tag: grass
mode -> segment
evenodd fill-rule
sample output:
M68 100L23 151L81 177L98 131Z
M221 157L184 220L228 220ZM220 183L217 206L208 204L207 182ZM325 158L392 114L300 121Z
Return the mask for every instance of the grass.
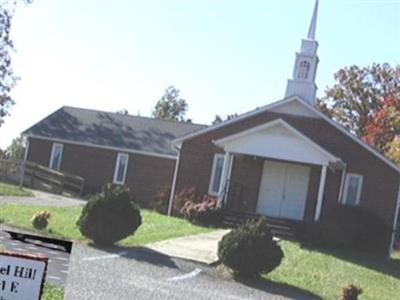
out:
M42 297L40 298L43 300L63 300L64 298L64 290L61 288L53 286L54 285L45 284L45 285Z
M361 300L370 299L399 299L400 291L400 258L398 252L396 258L390 261L374 260L374 259L354 254L340 255L329 254L315 250L309 250L302 248L297 244L289 241L281 241L280 243L285 254L285 258L280 266L268 275L264 275L263 277L274 282L295 287L299 289L306 290L325 299L337 299L340 295L342 287L350 283L358 285L363 289L363 293L360 298Z
M85 237L81 235L75 224L81 212L82 207L73 207L63 208L23 205L5 204L0 206L0 218L4 223L29 230L30 231L62 238L81 241L86 241ZM126 246L136 246L181 236L202 233L211 231L212 229L193 225L187 221L182 219L167 216L142 208L141 213L143 219L141 225L134 235L128 237L119 243ZM30 221L33 214L47 209L51 214L50 224L46 230L40 231L33 228Z
M0 182L0 196L9 196L28 197L33 197L34 195L29 191L22 189L15 185L8 184Z
M395 259L400 260L400 249L399 251L395 251L392 255L393 259Z

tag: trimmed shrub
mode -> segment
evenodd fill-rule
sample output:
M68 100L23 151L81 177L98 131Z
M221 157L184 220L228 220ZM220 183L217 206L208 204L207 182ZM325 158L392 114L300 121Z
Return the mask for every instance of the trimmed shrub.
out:
M359 207L341 206L332 212L327 214L320 223L312 224L310 228L305 233L303 237L306 242L315 246L319 246L331 248L346 249L352 249L367 252L374 254L386 255L388 243L390 239L390 227L380 218L374 214Z
M351 284L348 285L343 287L342 290L342 294L340 298L340 300L357 300L359 295L362 294L362 289L359 287L355 285Z
M204 195L200 203L196 203L192 201L187 201L180 211L187 219L194 223L199 223L205 225L216 225L220 224L222 216L221 210L217 206L217 200L213 197L208 195Z
M165 186L159 190L156 195L152 202L152 209L156 211L163 214L167 214L170 195L171 190L169 186Z
M225 235L219 243L218 248L218 257L223 264L232 269L235 275L247 277L252 277L260 275L262 273L268 273L280 265L284 255L279 245L274 240L265 218L250 221L236 229Z
M90 239L96 244L109 245L121 240L134 233L141 224L142 220L138 206L131 201L129 193L129 189L108 184L103 187L103 191L90 199L84 207L80 216L77 222L80 232L86 237Z
M45 229L48 225L49 220L51 217L51 216L50 212L46 211L41 211L34 214L31 220L32 224L32 226L36 229L40 230Z

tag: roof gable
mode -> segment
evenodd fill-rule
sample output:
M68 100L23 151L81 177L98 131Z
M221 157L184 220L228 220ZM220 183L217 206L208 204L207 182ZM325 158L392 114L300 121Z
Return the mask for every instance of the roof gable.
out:
M308 117L315 118L319 118L321 117L308 107L304 106L302 102L294 99L293 100L282 104L275 107L270 108L269 111L279 113Z
M215 144L221 147L226 151L234 153L267 157L311 164L326 165L341 163L341 160L313 141L282 119L275 119L275 120L265 123L243 131L214 141Z
M244 120L268 111L272 112L276 112L294 115L297 109L298 113L295 115L303 116L307 114L313 115L316 118L323 120L340 132L375 156L393 169L398 173L400 173L400 167L392 161L364 142L360 139L349 132L342 126L319 111L313 106L308 103L297 96L277 101L265 106L238 116L238 117L204 129L181 137L173 141L174 144L178 145L186 140L209 132ZM302 107L301 110L298 108Z

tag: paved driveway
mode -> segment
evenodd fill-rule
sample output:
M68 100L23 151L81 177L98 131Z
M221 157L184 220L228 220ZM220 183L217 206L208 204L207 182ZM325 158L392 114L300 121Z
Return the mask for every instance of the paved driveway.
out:
M35 240L30 240L28 239L24 241L14 240L6 232L2 231L5 230L4 226L0 226L0 245L7 250L10 251L24 254L25 253L44 256L49 258L48 268L46 276L46 281L52 284L57 285L62 287L65 286L68 273L69 264L69 260L70 254L66 252L63 248L57 245L42 242Z
M62 207L67 207L83 205L87 202L83 200L71 198L60 195L57 195L43 192L34 190L29 190L34 193L34 197L26 197L4 196L0 196L0 204L11 204L34 205L47 206Z
M218 261L217 251L219 242L225 234L226 234L231 230L225 230L217 230L207 233L187 236L166 240L146 245L146 247L157 252L173 257L204 263L209 265Z
M310 295L303 295L296 291L263 282L239 283L221 275L217 269L203 264L195 263L173 258L142 247L132 248L117 248L107 251L96 249L79 244L75 244L72 252L70 264L70 271L65 292L65 300L86 299L94 299L98 300L107 299L119 300L132 299L138 300L151 299L205 300L218 299L228 300L293 299L319 299Z

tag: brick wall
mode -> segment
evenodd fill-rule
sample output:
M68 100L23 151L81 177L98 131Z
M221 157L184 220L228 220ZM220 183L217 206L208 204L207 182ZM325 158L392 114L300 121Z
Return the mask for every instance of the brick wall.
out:
M400 176L397 172L371 153L327 122L321 119L302 117L270 112L263 112L249 118L224 126L187 140L181 144L181 156L176 186L178 189L184 186L195 186L199 193L207 193L209 184L213 157L215 153L223 153L222 149L215 146L212 141L231 135L278 118L282 119L334 155L341 158L347 165L347 171L360 174L364 176L363 188L360 205L385 219L388 224L393 225ZM322 216L328 211L334 209L339 205L337 201L338 197L341 176L341 172L328 171L324 201L322 209ZM312 169L311 180L313 187L310 191L306 211L306 219L311 219L314 212L316 198L318 191L320 167L316 167ZM259 188L253 183L247 183L254 189L249 194L249 198L255 199ZM256 171L246 171L249 178L254 178ZM247 179L245 175L240 177ZM234 169L238 167L234 165Z
M110 150L64 143L60 171L66 172L78 175L85 179L85 191L88 193L93 193L100 190L101 186L105 184L113 181L116 160L118 152ZM161 188L166 185L171 186L175 164L176 160L130 153L125 185L129 187L135 200L143 206L147 206ZM31 138L29 147L28 160L47 166L49 163L52 145L51 141L35 139Z

